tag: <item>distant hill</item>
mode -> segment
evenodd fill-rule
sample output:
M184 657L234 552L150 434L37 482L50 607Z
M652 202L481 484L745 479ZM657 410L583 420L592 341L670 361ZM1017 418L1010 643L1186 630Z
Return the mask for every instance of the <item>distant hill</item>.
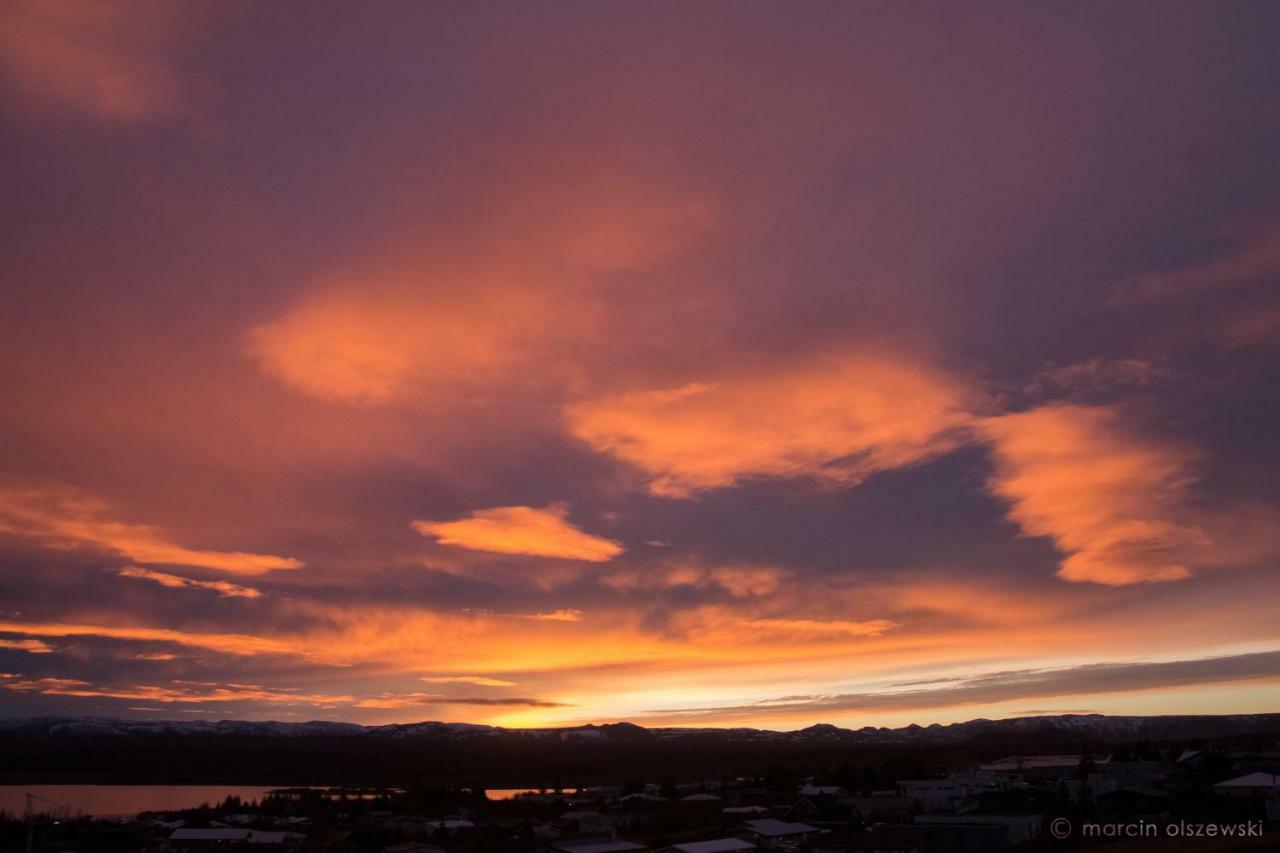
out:
M1057 734L1101 742L1209 738L1265 732L1280 732L1280 713L1238 715L1109 716L1100 714L1035 716L997 720L979 719L946 725L844 728L822 723L791 731L742 728L643 727L629 722L558 728L513 729L477 724L432 721L372 726L330 721L288 722L262 721L172 721L138 720L103 717L47 717L0 719L0 734L51 737L118 736L155 734L176 735L217 735L278 738L323 737L350 737L454 740L472 738L507 739L556 739L567 742L609 742L640 739L718 739L730 741L836 742L854 744L879 744L960 743L981 738Z
M740 728L644 727L630 723L537 729L516 729L437 721L373 726L339 722L187 721L130 720L99 717L51 717L0 719L0 782L98 782L404 785L476 785L486 787L534 787L667 778L714 778L729 774L758 774L775 765L813 773L839 762L871 767L890 762L921 768L960 764L1018 754L1114 750L1129 745L1174 745L1208 741L1273 743L1280 738L1280 714L1177 716L1111 716L1088 714L974 720L948 725L848 729L822 723L790 732Z

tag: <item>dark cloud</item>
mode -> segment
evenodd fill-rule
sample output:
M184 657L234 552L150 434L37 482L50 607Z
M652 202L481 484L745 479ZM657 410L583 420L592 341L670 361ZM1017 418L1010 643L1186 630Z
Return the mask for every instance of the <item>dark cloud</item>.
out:
M817 718L824 715L893 710L926 710L947 707L1006 702L1013 700L1074 695L1091 696L1099 694L1163 689L1256 679L1273 679L1280 675L1280 651L1177 661L1137 663L1100 663L1061 669L1003 671L978 676L958 677L953 685L928 689L819 696L787 696L750 705L689 710L673 709L651 711L656 716L680 716L694 718L736 717L761 711L764 704L772 711L782 707L789 713ZM901 682L899 687L934 682Z

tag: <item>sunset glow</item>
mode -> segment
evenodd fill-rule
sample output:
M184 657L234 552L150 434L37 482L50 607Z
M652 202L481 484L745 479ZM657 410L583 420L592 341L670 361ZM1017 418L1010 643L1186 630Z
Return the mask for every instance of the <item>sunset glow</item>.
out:
M945 4L734 5L700 4L336 4L311 17L267 5L17 0L0 8L3 330L0 340L0 705L4 716L63 714L385 722L435 719L528 727L615 721L688 726L904 725L1068 711L1213 713L1280 711L1280 415L1273 390L1280 386L1280 15L1249 3L1216 17L1204 5L1172 4L1154 18L1139 5L986 5L961 16Z

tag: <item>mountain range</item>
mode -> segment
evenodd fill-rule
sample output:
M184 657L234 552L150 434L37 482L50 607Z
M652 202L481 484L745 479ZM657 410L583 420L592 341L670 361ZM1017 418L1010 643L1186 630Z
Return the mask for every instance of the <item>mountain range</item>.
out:
M369 726L335 721L286 722L225 720L221 721L136 720L105 717L44 717L0 719L0 736L26 736L46 738L115 737L146 735L220 735L267 738L341 737L416 740L464 740L481 738L503 740L558 740L564 742L612 742L657 739L667 741L683 739L759 742L829 742L843 744L953 744L1005 736L1071 736L1097 742L1127 742L1205 738L1280 732L1280 713L1236 715L1112 716L1097 714L1074 714L1022 717L997 720L979 719L946 725L845 728L823 723L792 731L741 728L644 727L628 722L558 728L514 729L476 724L430 721Z

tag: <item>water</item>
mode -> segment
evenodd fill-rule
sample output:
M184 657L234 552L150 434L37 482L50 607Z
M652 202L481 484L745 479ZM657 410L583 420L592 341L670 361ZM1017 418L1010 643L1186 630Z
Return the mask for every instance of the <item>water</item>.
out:
M0 785L0 811L19 816L25 814L27 793L39 798L32 805L38 813L74 816L80 814L95 816L132 816L144 811L180 810L219 803L229 796L237 796L246 801L260 799L280 786L90 785Z
M0 810L16 817L25 814L27 793L39 798L32 804L38 813L70 816L83 815L103 817L130 817L144 811L174 811L198 807L204 804L216 805L232 795L246 802L263 799L270 791L283 790L282 786L91 785L0 785ZM539 791L539 789L486 789L486 796L493 800L510 799L520 794ZM375 796L348 792L350 798ZM322 786L317 790L329 790Z
M522 794L531 793L537 793L546 789L528 788L496 789L490 788L485 790L486 797L490 800L503 800L512 799Z

